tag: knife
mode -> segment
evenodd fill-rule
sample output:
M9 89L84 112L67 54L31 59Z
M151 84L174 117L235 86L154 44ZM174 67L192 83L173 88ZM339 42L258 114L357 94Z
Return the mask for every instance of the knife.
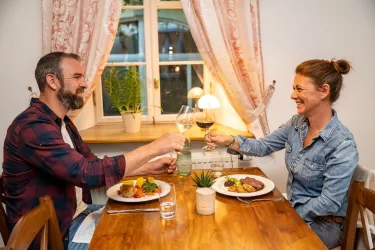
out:
M108 215L109 214L123 213L127 213L144 212L158 212L159 210L159 208L147 208L143 209L136 209L120 210L107 210Z

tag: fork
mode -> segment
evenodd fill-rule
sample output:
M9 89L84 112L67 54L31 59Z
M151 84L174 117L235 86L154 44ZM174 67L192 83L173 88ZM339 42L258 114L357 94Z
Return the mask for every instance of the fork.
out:
M271 198L263 198L259 199L247 200L241 199L240 197L236 197L238 200L244 203L249 204L253 202L260 201L279 201L283 199L281 197Z

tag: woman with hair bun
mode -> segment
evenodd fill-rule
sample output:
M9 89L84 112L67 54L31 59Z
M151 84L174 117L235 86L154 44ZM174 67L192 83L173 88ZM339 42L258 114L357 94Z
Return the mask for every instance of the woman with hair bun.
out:
M207 143L223 145L228 146L228 152L236 151L242 154L254 156L265 156L285 148L285 161L288 172L287 189L288 200L294 208L324 243L330 249L340 246L348 201L348 190L353 172L358 162L358 154L354 138L350 131L339 121L337 113L332 107L333 103L338 100L343 82L343 75L348 73L352 66L345 60L309 60L298 65L296 69L291 99L295 101L297 108L297 114L273 133L260 139L253 139L240 136L227 136L212 132L206 138Z

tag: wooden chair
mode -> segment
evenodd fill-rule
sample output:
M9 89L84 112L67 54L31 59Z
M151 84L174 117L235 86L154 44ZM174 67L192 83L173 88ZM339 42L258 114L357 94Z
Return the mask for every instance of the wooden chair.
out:
M0 175L0 202L1 200L0 207L0 232L5 246L7 244L9 237L9 232L7 223L6 214L3 204L5 203L5 198L3 195L4 192L3 187L2 178Z
M60 250L64 249L62 241L62 238L57 219L53 203L49 196L44 196L39 199L40 205L30 211L19 220L15 226L9 238L8 243L6 246L6 249L11 249L15 250L20 249L27 249L30 245L39 232L41 232L41 248L39 249L47 250L49 244L51 250Z
M352 184L350 191L346 218L344 228L343 240L342 249L350 250L354 249L355 240L355 236L357 224L358 213L360 213L361 220L364 234L365 245L368 250L372 249L373 250L375 249L371 240L371 234L368 225L368 220L366 215L365 217L365 208L369 209L373 213L375 213L375 191L365 188L364 187L364 182L362 182L355 180Z

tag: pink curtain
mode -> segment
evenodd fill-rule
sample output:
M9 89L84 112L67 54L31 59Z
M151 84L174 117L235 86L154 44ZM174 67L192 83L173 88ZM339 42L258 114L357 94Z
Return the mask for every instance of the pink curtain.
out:
M55 51L61 51L69 53L75 53L81 56L86 79L89 85L88 89L85 92L85 104L95 89L95 78L101 75L113 44L115 37L121 12L122 0L42 0L42 15L43 55ZM69 113L70 117L75 118L80 111L79 110Z
M232 105L248 127L257 137L261 137L269 133L269 128L266 114L265 107L273 92L273 85L265 87L264 81L260 35L258 0L181 0L184 12L186 17L193 37L200 53L213 78L222 85Z

